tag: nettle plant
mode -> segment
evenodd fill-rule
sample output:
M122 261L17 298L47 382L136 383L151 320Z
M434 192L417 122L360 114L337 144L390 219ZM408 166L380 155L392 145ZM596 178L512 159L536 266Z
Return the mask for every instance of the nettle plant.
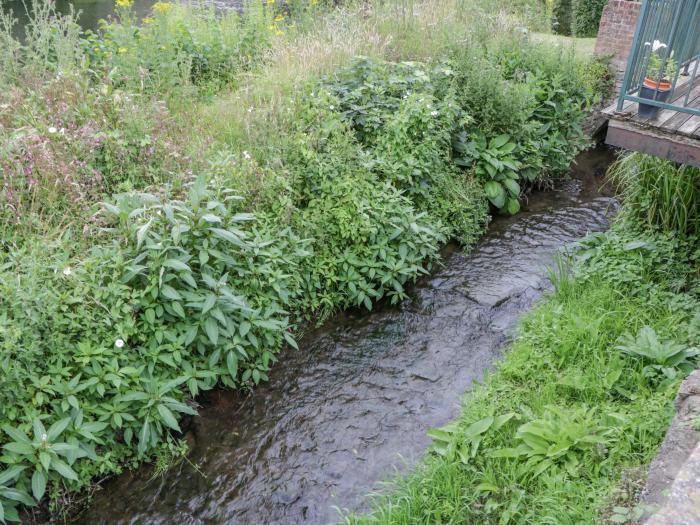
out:
M122 280L138 292L136 333L147 334L139 349L149 374L159 369L158 376L187 374L184 379L191 394L196 395L200 389L210 389L218 379L231 388L250 381L256 384L266 379L270 363L275 361L275 353L285 340L292 346L297 346L289 332L289 320L284 308L291 297L289 272L293 272L299 258L305 255L300 242L296 252L285 251L270 238L255 236L243 228L255 218L250 213L232 213L230 201L240 199L225 189L216 194L207 188L205 179L201 176L192 186L187 201L163 201L153 195L139 194L136 199L123 197L117 205L105 204L105 209L117 222L117 227L127 244L128 263Z

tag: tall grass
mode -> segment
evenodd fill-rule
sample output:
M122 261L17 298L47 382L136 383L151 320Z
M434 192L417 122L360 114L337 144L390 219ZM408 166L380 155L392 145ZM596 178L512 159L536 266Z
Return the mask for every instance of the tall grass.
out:
M620 158L611 168L610 175L619 188L626 204L623 211L624 215L647 226L661 229L667 232L673 232L686 236L700 236L700 170L690 166L677 164L660 158L638 153L630 153Z

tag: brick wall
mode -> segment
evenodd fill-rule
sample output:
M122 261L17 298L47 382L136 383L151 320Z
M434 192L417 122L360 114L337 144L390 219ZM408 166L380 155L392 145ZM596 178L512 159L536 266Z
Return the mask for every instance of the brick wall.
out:
M623 70L630 51L637 20L641 7L641 2L628 0L609 0L603 11L596 43L595 52L601 55L614 55L613 63L619 70Z

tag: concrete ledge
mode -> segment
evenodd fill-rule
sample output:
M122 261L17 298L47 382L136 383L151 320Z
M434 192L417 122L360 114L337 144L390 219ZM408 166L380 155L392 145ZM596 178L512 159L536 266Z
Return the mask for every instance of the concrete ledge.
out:
M696 370L682 383L675 401L677 413L668 431L657 457L651 465L646 485L641 498L643 503L660 509L648 519L641 521L646 525L700 525L700 446L698 442L699 433L691 427L691 422L700 415L700 370Z

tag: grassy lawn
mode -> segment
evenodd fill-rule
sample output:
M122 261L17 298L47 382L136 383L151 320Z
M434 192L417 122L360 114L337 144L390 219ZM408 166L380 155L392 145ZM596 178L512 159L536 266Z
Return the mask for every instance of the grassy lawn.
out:
M550 45L562 47L566 48L573 47L578 55L583 56L593 56L596 42L596 38L580 38L557 35L549 33L533 32L531 34L532 41Z

